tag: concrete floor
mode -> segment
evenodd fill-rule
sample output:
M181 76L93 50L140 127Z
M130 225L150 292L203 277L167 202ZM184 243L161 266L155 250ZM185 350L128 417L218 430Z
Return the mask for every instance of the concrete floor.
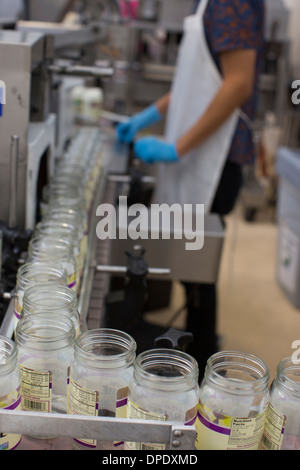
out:
M284 357L290 355L294 352L291 346L294 340L300 340L300 310L296 309L287 299L276 280L277 226L274 222L272 212L250 223L245 221L241 208L237 207L234 213L227 218L226 239L224 245L218 284L218 332L221 338L221 349L226 350L230 349L243 351L257 355L269 365L271 381L275 375L277 363ZM160 324L166 322L184 302L182 289L180 285L174 284L172 300L170 308L148 315L148 320ZM184 327L185 318L183 313L176 321L173 326L179 328Z

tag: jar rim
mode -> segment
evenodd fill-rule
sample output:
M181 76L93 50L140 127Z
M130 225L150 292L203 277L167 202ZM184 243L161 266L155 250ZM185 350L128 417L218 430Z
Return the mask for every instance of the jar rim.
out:
M29 242L28 251L30 252L34 250L37 250L49 248L49 245L55 247L55 250L59 250L59 249L71 251L72 248L71 241L60 238L55 237L57 236L51 235L47 235L42 237L38 235L35 235ZM45 243L46 240L46 245Z
M57 284L58 281L65 284L67 283L66 271L62 267L58 267L55 263L38 261L30 261L20 266L18 270L17 277L17 286L25 287L28 282L37 283L41 283L41 276L47 276L46 283L56 282Z
M73 308L73 309L77 309L78 305L78 301L77 296L75 291L66 285L55 284L41 283L37 283L27 288L24 294L23 301L23 308L26 306L48 308L50 312L52 309L63 308L67 305ZM55 302L51 305L47 305L47 303L43 303L41 296L49 294L49 295L53 294L53 291L55 291Z
M295 363L290 356L284 358L278 363L276 372L275 381L278 386L299 397L300 393L300 363ZM293 380L295 376L299 377L299 380Z
M269 369L265 361L253 354L240 351L230 350L228 351L221 351L214 354L208 359L205 371L205 380L215 386L224 389L228 392L233 393L248 393L250 389L261 390L267 388L269 380ZM239 373L243 374L244 380L238 377ZM224 371L227 367L228 376L225 376Z
M128 366L129 365L134 363L136 351L136 343L133 337L129 334L123 331L111 328L96 328L83 332L76 338L74 350L77 360L93 368L114 368L123 367L125 361ZM112 354L106 354L115 345L119 350ZM96 350L98 354L94 354Z
M44 312L36 315L27 315L23 317L18 321L16 329L16 342L18 346L22 346L31 349L36 349L41 350L40 345L45 345L47 350L64 349L66 346L74 343L76 335L74 324L71 318L65 315L53 313L54 312ZM48 336L39 334L40 329L47 332ZM51 331L56 334L50 335ZM56 346L61 342L61 346Z
M1 356L0 365L0 375L4 374L13 369L15 366L17 362L17 348L15 343L13 340L2 335L0 335L0 358Z
M145 351L139 354L136 359L134 366L134 375L137 383L142 382L146 388L158 389L166 386L170 391L175 390L173 391L189 389L197 383L198 377L198 365L196 360L188 354L182 351L165 348L158 348ZM158 366L160 368L156 373L154 368Z
M52 219L48 219L46 218L36 224L35 229L35 233L37 237L38 237L40 233L45 233L46 235L51 237L53 233L57 232L60 234L66 233L72 235L76 238L76 229L75 225L71 224L70 222L60 221Z

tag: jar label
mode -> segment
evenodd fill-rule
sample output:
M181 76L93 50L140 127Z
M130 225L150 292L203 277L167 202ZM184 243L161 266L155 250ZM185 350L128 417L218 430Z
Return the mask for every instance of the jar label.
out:
M11 410L16 410L21 408L21 397L19 393L19 389L3 397L0 397L0 408ZM19 444L21 440L21 435L17 434L7 434L0 431L0 450L12 450L16 448Z
M283 415L270 404L269 404L267 412L264 430L262 439L260 445L259 450L280 450L284 433L284 430L286 421L286 417Z
M76 291L76 272L74 272L67 275L67 284L69 288Z
M127 417L133 419L154 420L163 421L167 421L168 417L169 416L153 412L150 412L142 408L135 404L130 400L128 400L127 411ZM125 442L124 449L129 450L165 450L165 444L153 443L131 442Z
M98 412L99 392L90 390L74 382L72 378L68 375L67 392L67 413L69 414L91 416L98 416ZM95 439L91 439L73 438L78 442L88 447L96 447L97 442Z
M98 416L99 400L99 392L91 390L80 385L74 381L68 371L67 396L67 413L72 414L90 416ZM119 418L127 418L127 406L128 386L118 390L117 394L116 411L115 415ZM74 440L87 447L96 447L97 443L97 439L90 439L74 438ZM118 447L124 443L117 440L114 444L115 447Z
M253 417L245 418L236 418L220 414L215 412L199 402L198 409L198 414L196 424L197 436L195 445L198 450L236 450L240 449L251 450L257 450L262 437L266 415L266 411Z
M28 411L51 412L52 406L52 371L47 371L30 369L20 365L21 386L22 404L22 410Z
M116 413L116 417L119 418L127 418L128 400L129 387L127 386L117 391ZM124 444L124 441L115 441L113 445L117 448Z

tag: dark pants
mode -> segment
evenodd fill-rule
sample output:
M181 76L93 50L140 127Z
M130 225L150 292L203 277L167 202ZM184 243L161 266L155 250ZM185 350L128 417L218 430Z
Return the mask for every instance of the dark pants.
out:
M217 293L215 284L193 283L183 283L186 291L187 315L186 331L193 333L194 339L192 343L188 346L187 351L190 354L198 361L199 369L199 379L201 380L203 376L207 359L213 354L218 351L218 338L216 330L217 316ZM224 168L212 207L211 212L218 214L222 217L230 213L236 202L242 183L242 170L240 166L233 163L227 162Z

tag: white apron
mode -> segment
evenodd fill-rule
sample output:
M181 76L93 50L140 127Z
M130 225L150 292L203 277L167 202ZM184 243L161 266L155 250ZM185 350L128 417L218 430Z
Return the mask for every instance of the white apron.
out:
M165 141L174 143L199 119L213 99L222 84L223 80L211 56L206 40L203 17L209 0L202 0L195 14L185 18L184 23L184 35L179 49L166 124L166 132ZM236 128L240 111L236 110L218 130L196 149L185 155L177 162L159 165L154 203L204 204L204 212L209 213Z

